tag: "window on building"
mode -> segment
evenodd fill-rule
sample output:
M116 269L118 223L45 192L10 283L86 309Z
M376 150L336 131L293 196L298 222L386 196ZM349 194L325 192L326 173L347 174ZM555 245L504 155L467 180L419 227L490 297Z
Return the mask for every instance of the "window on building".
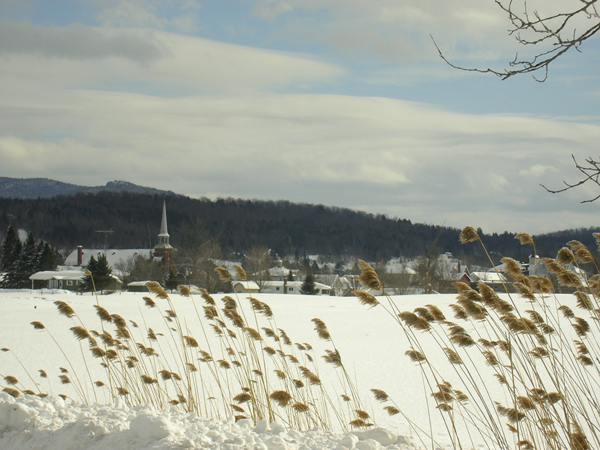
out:
M290 292L293 291L293 288L290 287L289 290Z
M72 282L73 284L72 280L67 280L67 286L72 286Z
M276 291L279 291L280 288L278 287L276 287Z

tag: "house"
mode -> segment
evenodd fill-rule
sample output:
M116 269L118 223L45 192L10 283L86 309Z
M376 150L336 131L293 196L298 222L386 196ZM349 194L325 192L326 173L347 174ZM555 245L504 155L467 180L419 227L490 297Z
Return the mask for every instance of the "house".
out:
M289 269L284 266L282 261L278 260L276 266L269 269L269 276L270 280L277 281L283 281L288 279L290 272L291 272L294 279L297 279L299 271L296 269Z
M131 292L149 292L147 286L146 288L146 283L148 283L148 281L133 281L135 282L131 282L127 283L127 290Z
M273 280L265 282L262 292L265 293L297 294L301 294L301 288L304 281L290 281L284 280L282 281ZM319 290L316 295L331 295L331 287L327 285L317 282L315 282L315 288Z
M121 278L127 275L122 269L125 268L128 262L140 256L149 260L153 259L162 263L166 274L171 271L177 274L173 259L173 253L175 249L171 246L169 241L170 237L167 226L166 204L163 200L163 205L160 230L158 236L158 244L152 249L85 249L81 246L69 254L65 260L65 265L73 267L86 267L92 255L96 260L101 255L105 255L109 266L113 274Z
M474 283L484 283L493 289L501 289L508 284L508 279L501 273L494 270L493 271L483 272L473 272L470 274L471 278Z
M99 249L83 249L82 246L78 246L77 250L70 253L65 260L65 266L78 267L86 266L93 255L96 260L101 255L106 255L107 261L109 266L115 275L120 276L124 275L119 269L120 266L125 264L129 260L138 256L142 256L150 259L152 256L152 250L146 249L109 249L105 250Z
M32 274L29 278L32 282L32 289L41 289L45 288L52 289L78 290L80 285L84 282L85 276L81 269L77 269L75 270L67 270L43 271Z
M234 293L259 293L260 289L257 283L253 281L245 281L235 280L237 281L232 281Z
M351 296L353 290L363 290L363 285L358 280L358 275L347 275L340 277L338 275L331 285L331 290L333 295L340 296Z

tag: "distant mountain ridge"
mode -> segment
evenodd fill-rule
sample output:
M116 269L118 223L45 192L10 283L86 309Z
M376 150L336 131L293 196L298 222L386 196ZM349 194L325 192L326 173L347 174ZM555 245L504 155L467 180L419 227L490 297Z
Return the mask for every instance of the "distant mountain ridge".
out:
M125 181L117 180L108 182L103 186L83 186L67 183L45 178L20 178L0 177L0 198L36 199L37 198L50 198L62 195L67 196L79 193L94 193L106 191L111 192L125 192L147 194L176 195L174 192L161 190L153 188L141 186Z

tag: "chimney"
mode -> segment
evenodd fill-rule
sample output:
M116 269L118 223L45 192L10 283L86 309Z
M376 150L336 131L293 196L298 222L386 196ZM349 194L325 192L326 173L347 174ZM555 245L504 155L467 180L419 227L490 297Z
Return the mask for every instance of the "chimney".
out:
M77 247L77 266L82 266L83 254L83 250L81 245L80 245L78 246Z

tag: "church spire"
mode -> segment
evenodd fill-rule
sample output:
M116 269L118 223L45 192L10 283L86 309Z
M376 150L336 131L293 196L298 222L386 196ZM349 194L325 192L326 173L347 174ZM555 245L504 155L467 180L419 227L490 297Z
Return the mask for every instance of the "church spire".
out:
M159 240L158 247L163 247L170 248L169 239L169 235L167 227L166 204L163 200L163 207L161 223L160 231L158 237Z
M169 236L167 228L166 204L166 203L167 202L163 201L163 209L162 213L161 226L159 234L159 236Z
M160 231L158 235L158 243L154 249L154 256L159 257L164 268L167 273L169 272L178 273L173 261L173 248L169 242L170 235L169 237L167 226L166 205L166 201L163 201L163 207L162 214Z

